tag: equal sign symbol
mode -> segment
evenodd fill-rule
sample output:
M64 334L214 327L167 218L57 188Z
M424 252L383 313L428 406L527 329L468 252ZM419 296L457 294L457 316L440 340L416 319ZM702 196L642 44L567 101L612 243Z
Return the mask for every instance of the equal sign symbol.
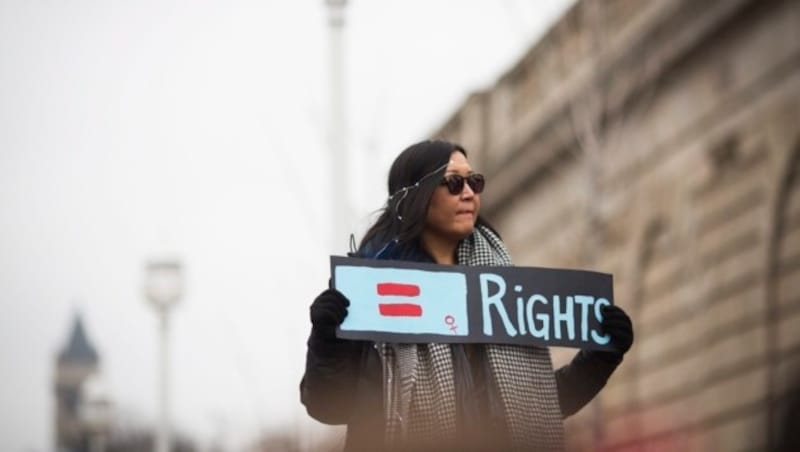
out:
M404 297L415 298L420 295L420 286L413 284L408 284L389 282L377 283L377 294L383 297ZM378 305L380 315L392 317L422 317L422 306L414 303L390 303L380 302Z

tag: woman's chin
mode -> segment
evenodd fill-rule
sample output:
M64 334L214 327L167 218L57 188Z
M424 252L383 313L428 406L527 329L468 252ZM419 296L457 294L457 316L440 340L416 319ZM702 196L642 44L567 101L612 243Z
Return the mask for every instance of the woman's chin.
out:
M459 241L464 239L468 237L473 232L474 228L473 223L468 225L464 225L455 229L453 234Z

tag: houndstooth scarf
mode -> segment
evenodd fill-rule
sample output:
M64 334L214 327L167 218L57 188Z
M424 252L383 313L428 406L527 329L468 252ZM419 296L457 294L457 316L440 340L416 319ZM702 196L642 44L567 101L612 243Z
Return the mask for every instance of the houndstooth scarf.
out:
M448 444L448 440L455 440L457 432L456 394L451 346L447 344L383 344L376 344L383 362L384 376L384 402L386 421L386 439L388 444ZM499 391L513 450L563 451L563 423L549 350L543 347L487 344L485 349L495 386L488 389ZM511 260L501 240L488 228L478 225L472 234L460 244L457 251L458 261L461 265L500 266L511 265Z

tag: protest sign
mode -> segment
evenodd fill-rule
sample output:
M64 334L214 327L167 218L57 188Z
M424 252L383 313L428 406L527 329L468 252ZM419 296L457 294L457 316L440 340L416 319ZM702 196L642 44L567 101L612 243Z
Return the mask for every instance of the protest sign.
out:
M573 347L587 349L611 350L610 337L603 334L600 327L603 306L613 304L612 275L590 271L524 267L448 266L425 263L378 260L331 256L331 274L333 286L350 300L347 316L336 333L339 338L404 343L491 343Z

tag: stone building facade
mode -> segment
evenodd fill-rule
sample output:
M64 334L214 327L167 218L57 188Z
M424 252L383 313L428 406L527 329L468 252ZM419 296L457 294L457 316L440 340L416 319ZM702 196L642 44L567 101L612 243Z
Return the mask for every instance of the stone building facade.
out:
M614 274L615 299L633 318L637 340L599 398L566 422L570 450L648 450L739 451L774 450L782 418L782 403L800 378L800 16L800 2L789 0L581 0L511 69L490 88L470 96L435 135L463 143L474 166L487 175L487 190L482 196L484 213L502 234L518 265L589 268ZM555 365L566 362L575 350L553 349Z

